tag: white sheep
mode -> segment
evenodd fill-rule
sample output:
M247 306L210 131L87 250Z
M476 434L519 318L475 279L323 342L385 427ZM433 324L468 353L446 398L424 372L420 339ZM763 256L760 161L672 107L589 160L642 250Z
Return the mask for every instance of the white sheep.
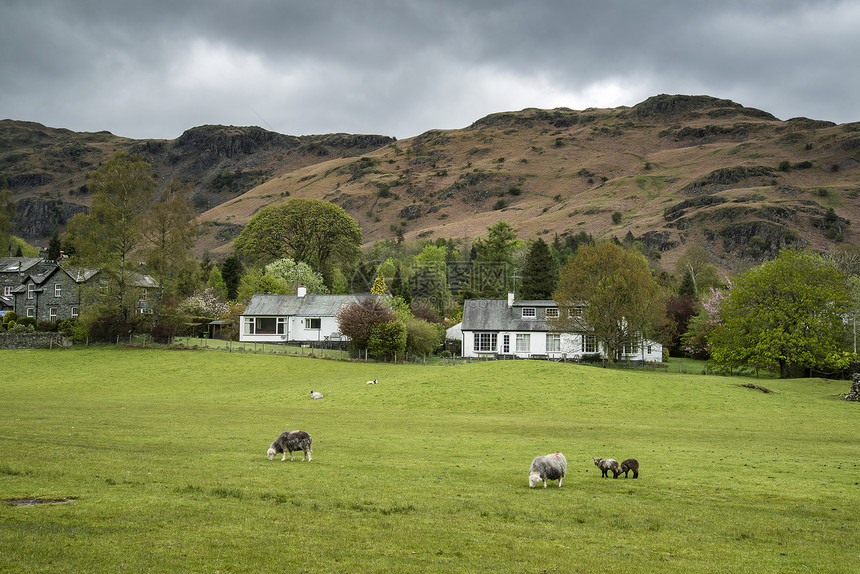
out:
M374 384L378 384L377 378L373 380L367 381L366 384L369 385Z
M325 396L320 392L312 391L310 393L311 398L314 399L321 399Z
M558 480L558 486L561 487L566 471L567 461L562 453L557 452L551 454L535 457L531 464L529 472L529 486L533 488L542 481L545 489L547 486L547 480Z

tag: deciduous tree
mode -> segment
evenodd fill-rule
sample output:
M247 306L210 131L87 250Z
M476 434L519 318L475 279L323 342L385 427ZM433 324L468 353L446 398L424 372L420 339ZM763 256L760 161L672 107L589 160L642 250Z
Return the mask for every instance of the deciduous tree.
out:
M729 368L765 368L778 370L782 378L792 376L792 367L841 370L846 363L845 318L850 302L842 275L832 262L816 254L785 249L776 258L744 273L736 278L721 311L721 323L709 336L712 360L719 365Z
M560 272L559 286L552 298L559 304L559 318L547 320L553 330L559 332L587 332L593 334L600 343L609 360L614 361L618 353L625 343L648 336L665 315L665 307L659 286L652 276L645 258L635 250L625 250L614 242L604 242L593 246L587 245L580 246L574 259L568 261Z
M92 200L89 213L75 215L68 224L75 243L76 258L84 265L102 269L101 277L107 282L106 289L94 293L102 307L102 314L106 309L127 322L136 299L136 294L131 291L134 276L138 273L136 260L132 256L133 252L143 246L143 228L150 223L143 218L155 193L156 186L150 165L144 161L140 155L130 155L124 152L117 152L106 161L103 166L91 174L89 187L92 192Z
M281 258L288 257L298 262L304 262L326 277L328 285L331 272L330 266L334 261L355 262L360 256L359 247L362 241L362 234L357 222L338 206L322 200L293 198L282 204L264 208L252 218L234 242L234 249L248 261L266 264Z
M193 275L196 263L190 253L194 243L195 229L193 222L195 215L189 196L190 186L173 179L148 208L142 228L143 235L146 241L147 267L150 273L159 283L161 290L160 302L173 296L191 291L197 286L190 279Z
M265 274L275 278L284 282L291 287L290 293L297 293L297 288L300 284L306 288L307 293L316 294L325 294L329 292L324 283L322 275L314 271L307 263L301 262L297 262L290 258L283 258L269 264L265 268Z

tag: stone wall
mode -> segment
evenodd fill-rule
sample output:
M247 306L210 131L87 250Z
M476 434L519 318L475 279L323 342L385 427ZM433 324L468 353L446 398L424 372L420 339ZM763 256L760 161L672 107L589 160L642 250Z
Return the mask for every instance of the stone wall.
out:
M860 401L860 374L854 373L852 379L853 379L852 384L851 390L849 394L845 396L845 400L852 401Z
M71 341L66 338L63 334L52 332L5 332L0 334L0 349L20 349L63 346L64 347L71 346Z

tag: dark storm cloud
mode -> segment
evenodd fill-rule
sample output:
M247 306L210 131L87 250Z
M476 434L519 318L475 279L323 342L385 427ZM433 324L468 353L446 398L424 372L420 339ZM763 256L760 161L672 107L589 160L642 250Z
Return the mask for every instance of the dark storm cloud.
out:
M155 2L0 0L0 71L5 81L0 94L0 116L82 131L109 130L124 136L173 138L189 127L208 123L254 125L289 134L341 132L372 133L409 137L430 129L463 127L488 113L529 107L600 107L632 105L656 93L708 94L763 109L783 118L802 116L845 122L860 120L860 72L855 56L860 50L860 1L663 1L416 1L159 1Z

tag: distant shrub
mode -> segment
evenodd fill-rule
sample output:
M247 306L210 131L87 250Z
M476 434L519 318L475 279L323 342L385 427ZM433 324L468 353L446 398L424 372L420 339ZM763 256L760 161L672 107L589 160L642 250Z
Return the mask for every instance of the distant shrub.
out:
M778 169L783 172L787 172L791 171L791 162L787 160L784 160L779 163Z
M33 317L22 317L17 320L17 325L19 326L23 325L28 326L35 328L37 324L37 320Z
M617 211L612 214L612 220L613 224L617 224L616 225L620 223L622 219L622 213L618 211Z
M504 209L508 205L506 201L503 199L498 199L500 200L496 201L493 207L494 210L499 210Z

